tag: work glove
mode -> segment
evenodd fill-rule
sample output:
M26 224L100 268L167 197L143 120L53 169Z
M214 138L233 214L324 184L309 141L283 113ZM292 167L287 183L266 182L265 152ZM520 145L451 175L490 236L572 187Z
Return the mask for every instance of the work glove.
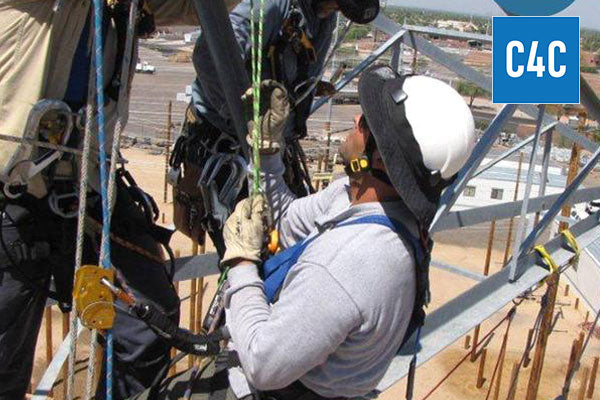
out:
M260 116L260 137L259 148L262 153L273 153L279 150L282 146L282 141L284 129L290 113L290 104L287 91L281 83L273 80L263 80L260 86L261 93ZM246 91L242 98L246 112L249 118L247 141L251 147L253 144L254 123L253 120L253 98L252 87Z
M270 210L267 201L263 195L255 195L239 202L234 211L225 223L223 231L223 236L226 249L224 256L221 262L221 267L232 267L243 261L249 261L259 265L262 261L262 255L266 253L267 235L270 225Z

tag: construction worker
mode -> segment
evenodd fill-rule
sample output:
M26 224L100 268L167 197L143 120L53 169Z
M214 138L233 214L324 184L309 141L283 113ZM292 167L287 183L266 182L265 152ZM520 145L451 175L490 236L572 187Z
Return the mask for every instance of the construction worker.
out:
M36 341L48 295L54 298L65 312L70 311L75 253L80 158L73 155L3 140L0 149L0 176L2 225L0 236L0 400L23 399L31 379ZM31 0L0 0L0 134L17 138L27 138L77 148L82 147L92 55L93 23L91 1ZM173 270L165 265L159 243L167 245L170 234L154 224L157 212L149 196L136 186L124 169L120 169L117 178L116 200L112 209L112 261L122 278L139 296L156 305L174 320L179 319L179 301L171 282ZM190 0L141 0L132 54L123 54L128 31L129 1L110 1L104 8L104 49L107 149L111 149L111 140L116 119L126 118L131 75L128 81L120 80L123 59L137 59L137 36L151 35L155 25L198 24L193 4ZM114 330L114 398L124 398L143 389L165 374L170 360L168 346L143 323L118 309ZM92 129L92 158L89 173L86 232L83 251L83 263L98 265L101 212L99 188L96 129ZM100 387L97 398L104 398L104 389ZM227 0L230 8L238 2Z
M371 22L379 12L379 0L264 0L262 78L275 80L282 83L288 91L292 105L289 122L286 126L286 145L283 150L287 172L286 181L298 196L307 195L310 183L302 149L297 141L307 134L306 123L314 95L332 94L334 89L332 84L321 79L336 23L338 10L354 23L365 24ZM196 170L199 176L206 168L207 162L215 153L240 154L239 146L219 82L215 79L217 75L214 62L211 58L206 37L201 33L196 42L193 58L197 78L192 86L192 99L191 106L187 113L180 146L175 149L191 156L183 161L193 165L187 172ZM206 227L221 256L224 250L221 234L222 225L230 212L217 212L221 210L232 210L238 197L221 193L217 196L203 194L205 205L209 201L214 203L207 206L190 204L189 199L198 197L194 185L187 192L183 184L176 189L183 194L175 193L175 206L193 210L180 212L185 218L177 227L184 232L199 232L199 225ZM258 1L244 0L230 13L230 19L249 77L251 73L251 9L253 3L255 8L255 19L258 20ZM225 178L231 175L225 172L219 175L217 170L214 191L218 191L225 186ZM227 203L213 204L224 198L233 199ZM199 178L192 176L190 182L197 182ZM172 166L179 170L179 162ZM212 212L205 212L208 207Z
M441 80L423 76L400 76L387 66L374 66L361 75L358 90L362 113L354 118L354 131L348 134L340 149L346 165L347 177L334 181L323 191L298 200L282 179L284 168L280 151L283 127L289 106L283 87L272 90L270 110L262 122L261 165L265 198L261 194L241 201L225 224L224 238L227 249L221 264L228 268L228 288L225 294L227 325L235 352L223 355L227 361L208 366L206 374L187 385L181 383L189 374L174 378L165 385L162 393L178 399L178 388L192 387L195 400L217 398L228 385L238 399L268 398L285 399L355 398L363 396L374 390L402 344L423 322L423 306L429 301L428 266L431 246L427 232L437 208L442 190L450 184L471 153L476 139L472 114L460 94ZM280 252L263 262L264 249L271 211L279 234Z

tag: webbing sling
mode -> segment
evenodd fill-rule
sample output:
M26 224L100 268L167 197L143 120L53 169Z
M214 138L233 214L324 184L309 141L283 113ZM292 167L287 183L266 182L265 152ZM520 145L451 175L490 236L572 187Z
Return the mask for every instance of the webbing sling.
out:
M263 263L262 271L266 296L269 303L273 303L284 282L285 278L292 267L298 260L306 248L324 232L320 232L275 255ZM403 224L396 220L383 215L369 215L335 225L333 229L340 227L361 224L375 224L386 226L406 240L412 249L416 265L419 265L425 256L423 249L419 240Z

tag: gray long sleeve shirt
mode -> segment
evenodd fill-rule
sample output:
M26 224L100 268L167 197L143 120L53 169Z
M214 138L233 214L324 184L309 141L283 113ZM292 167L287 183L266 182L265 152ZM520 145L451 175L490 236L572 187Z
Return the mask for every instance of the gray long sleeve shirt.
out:
M271 306L267 303L257 266L246 265L233 268L229 274L230 288L226 294L228 326L247 381L257 390L271 390L284 387L299 379L308 388L325 397L354 397L364 395L375 388L399 348L410 319L415 297L415 266L408 244L389 228L375 224L346 226L330 229L335 224L366 215L385 214L402 222L416 235L416 228L402 202L350 204L347 179L336 180L326 189L309 197L295 199L282 179L284 168L279 155L262 158L262 166L266 192L275 213L281 241L284 248L317 233L322 232L306 249L285 279L277 302ZM238 396L245 395L236 383L235 371L230 371L232 386Z

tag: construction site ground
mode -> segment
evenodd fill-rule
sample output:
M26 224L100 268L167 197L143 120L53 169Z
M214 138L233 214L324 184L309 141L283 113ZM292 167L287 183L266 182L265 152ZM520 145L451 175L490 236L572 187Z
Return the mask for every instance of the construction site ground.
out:
M557 321L549 340L538 399L554 399L560 392L565 376L573 340L579 337L586 314L582 301L576 310L574 306L577 297L571 288L569 295L565 295L565 280L560 285L556 308ZM488 223L464 229L437 233L433 259L462 267L482 274L489 230ZM476 388L476 380L479 361L465 363L429 398L436 399L485 399L505 329L504 324L496 332L487 346L487 359L485 367L485 383L481 389ZM157 200L166 225L170 224L172 212L171 193L168 193L168 204L162 203L165 165L165 155L151 155L139 148L124 149L124 155L129 161L129 169L139 184ZM501 399L506 398L513 364L522 358L528 331L532 327L540 306L539 302L545 288L541 288L520 305L509 333L506 359L502 370ZM420 400L468 351L462 338L417 370L415 398ZM432 267L431 276L433 302L428 311L433 310L473 285L474 281ZM497 224L490 273L496 272L502 265L509 222L503 221ZM45 324L43 322L38 341L32 385L35 388L47 365ZM78 362L76 370L77 393L83 393L87 352L88 334L82 334L79 343ZM181 298L181 326L189 327L190 285L188 281L179 284L179 294ZM62 338L61 315L57 307L52 307L52 317L53 351L57 350ZM176 232L171 246L183 256L190 255L192 250L191 240ZM599 340L593 337L583 359L583 366L591 368L593 357L599 355L600 345ZM216 276L204 280L205 289L202 298L204 312L213 295L216 285ZM405 381L400 382L379 396L383 399L401 399L405 389ZM516 399L524 398L530 367L521 370L518 381ZM511 304L482 324L480 338L503 317L510 308ZM573 381L571 398L577 398L581 374L581 369ZM63 380L59 380L54 392L54 398L63 398ZM187 357L177 365L178 371L188 367ZM373 264L364 268L377 268L375 259ZM209 243L206 250L213 251L213 246ZM600 393L595 393L594 398L600 398Z

